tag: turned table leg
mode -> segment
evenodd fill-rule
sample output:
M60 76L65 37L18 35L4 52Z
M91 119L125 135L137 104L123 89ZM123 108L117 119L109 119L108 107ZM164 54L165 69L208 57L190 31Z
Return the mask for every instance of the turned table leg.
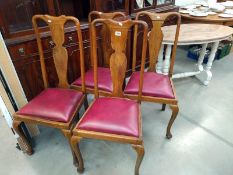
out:
M170 66L170 61L171 51L172 45L167 45L166 52L165 53L165 57L163 70L163 74L168 75L169 70Z
M198 71L202 72L204 69L203 68L203 64L202 66L205 57L206 51L208 44L206 43L202 45L202 47L198 60L197 67Z
M164 45L162 44L160 49L158 57L158 61L156 65L156 72L161 74L162 73L163 63L163 59Z
M180 78L188 77L197 75L201 73L203 70L204 72L203 65L202 66L204 58L205 57L206 49L208 45L206 42L206 44L202 44L202 47L201 52L198 59L198 63L194 65L196 66L195 67L193 71L191 72L186 72L175 74L172 76L173 79Z
M204 83L205 85L209 85L208 84L212 77L212 72L210 71L214 60L215 58L216 53L219 45L219 42L215 42L214 44L213 42L213 45L211 49L211 51L208 62L207 63L205 70L207 75L208 75L206 81Z
M197 78L202 81L204 85L208 85L212 77L212 74L211 69L216 53L219 45L219 41L215 42L214 42L211 49L211 53L210 53L208 61L206 67L198 76L197 74ZM203 66L202 69L203 70Z

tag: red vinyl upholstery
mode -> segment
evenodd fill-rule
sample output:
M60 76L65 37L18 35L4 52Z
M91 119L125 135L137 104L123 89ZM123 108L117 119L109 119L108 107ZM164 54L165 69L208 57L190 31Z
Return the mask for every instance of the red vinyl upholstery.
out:
M112 92L113 90L113 85L111 77L111 73L109 68L98 67L98 86L100 90L103 90L108 92ZM85 83L86 87L93 88L94 88L94 73L93 69L91 69L86 72L85 73ZM72 85L81 86L82 82L81 83L81 78L79 78L73 82Z
M144 74L143 87L142 91L142 95L146 96L159 97L173 99L175 98L172 87L170 79L167 75L158 74L154 72L145 72ZM140 72L134 72L131 76L129 81L125 89L125 94L138 94L139 82L140 76Z
M70 120L74 113L76 109L78 104L83 96L83 94L74 90L68 89L49 88L40 93L40 94L33 99L27 104L18 111L17 114L41 118L41 119L45 119L53 121L62 122L67 122Z
M99 98L94 101L92 106L90 106L88 111L87 112L83 117L80 123L78 124L77 129L92 131L101 132L120 135L138 137L139 135L139 125L138 127L139 119L139 104L135 101L127 99L119 98Z

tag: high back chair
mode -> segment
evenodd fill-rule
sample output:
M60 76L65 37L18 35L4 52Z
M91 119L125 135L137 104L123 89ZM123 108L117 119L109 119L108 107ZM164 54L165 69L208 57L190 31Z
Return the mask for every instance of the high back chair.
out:
M177 116L179 110L178 105L178 101L176 97L175 89L173 85L172 77L173 69L176 53L178 39L180 27L180 23L181 19L179 14L174 12L159 14L147 12L139 12L136 17L136 20L143 16L149 17L150 21L149 21L152 26L148 36L149 47L149 66L148 71L144 73L143 79L142 100L143 101L158 103L163 104L162 110L165 110L165 105L169 104L172 111L172 115L169 122L167 127L166 136L168 139L172 138L171 127L173 123ZM174 37L174 42L171 56L169 73L168 75L164 75L160 73L156 72L156 65L158 58L159 54L163 56L163 50L161 46L163 39L163 34L161 28L166 20L166 19L173 17L176 21L176 33ZM133 54L133 64L132 66L133 72L129 80L129 81L124 90L125 96L131 99L136 99L138 91L137 83L139 82L141 77L139 72L135 72L136 62L136 51ZM137 40L134 41L134 47L137 47ZM136 31L134 35L137 35L137 31Z
M33 150L26 139L23 132L20 128L21 122L33 124L38 124L51 127L60 129L66 138L70 141L72 125L75 120L79 110L85 98L84 69L83 46L82 42L82 38L79 20L70 16L63 16L55 17L47 15L35 15L32 19L33 26L35 31L37 41L40 57L40 61L43 80L45 89L37 96L29 102L17 112L14 115L13 126L15 130L18 134L24 141L27 146L27 154L32 154ZM77 49L81 50L80 51L80 61L82 81L82 92L77 91L69 89L69 85L67 80L68 58L67 49L63 46L64 40L64 25L67 21L71 21L75 24L77 32L79 44ZM59 82L57 88L49 88L48 77L42 44L41 42L41 38L37 23L39 19L47 23L51 33L51 37L54 43L54 47L52 50L53 59L54 63L56 69ZM75 164L75 158L74 161Z
M97 23L104 23L109 28L111 36L111 45L114 51L111 55L110 60L110 69L113 82L113 88L112 97L99 97L99 88L98 84L99 80L96 47L96 40L94 40L92 45L93 47L94 76L95 99L73 130L73 135L71 141L73 150L76 154L79 163L78 170L80 172L84 171L84 166L82 156L78 144L82 138L89 138L123 143L132 144L138 155L135 168L135 174L139 174L139 167L144 155L144 150L142 137L141 116L140 106L142 85L142 78L138 85L139 90L138 93L137 100L132 100L123 98L123 92L122 88L125 77L127 63L127 59L125 54L126 44L129 29L135 25L141 24L143 27L143 33L144 37L142 43L143 44L142 51L142 63L140 76L143 77L147 42L147 24L142 21L136 21L128 20L120 22L108 19L96 19L91 24L92 34L92 38L96 38L96 31L95 27Z
M109 67L108 68L104 67L98 67L97 72L98 70L99 80L98 85L99 89L99 93L104 96L110 96L112 93L113 89L113 85ZM109 47L111 43L110 44L109 38L110 40L110 34L108 28L104 25L106 24L102 24L100 32L102 42L101 43L103 53L103 59L106 64L109 65L109 59L113 51L111 47ZM125 20L126 18L125 14L121 12L105 13L100 12L96 11L91 11L93 12L90 12L88 17L89 25L89 30L91 30L91 23L95 18L102 19L114 19L118 18L118 20ZM90 69L86 71L85 76L86 92L92 94L94 94L94 80L93 63L93 59L92 48L91 50L91 64ZM71 86L71 88L78 90L82 89L81 88L82 83L81 78L79 78L73 82ZM92 38L91 34L90 37L91 44L97 38Z

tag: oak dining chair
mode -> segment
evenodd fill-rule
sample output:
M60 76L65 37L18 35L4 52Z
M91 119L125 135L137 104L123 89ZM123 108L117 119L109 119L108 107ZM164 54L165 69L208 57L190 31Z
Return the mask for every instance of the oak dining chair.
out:
M108 28L104 25L106 24L102 24L100 32L101 40L101 46L103 58L103 61L107 67L98 67L97 72L98 70L99 80L98 85L99 89L99 93L104 96L110 96L112 93L113 89L113 85L110 73L109 64L109 59L113 51L113 50L110 46L110 34ZM108 19L121 20L125 20L126 18L125 14L121 12L105 13L100 12L96 11L91 11L93 12L90 12L88 17L89 25L89 30L91 30L91 22L95 19ZM90 68L86 71L85 76L85 78L86 92L90 94L94 94L94 78L93 65L93 61L92 46L91 49L90 59L91 63ZM71 85L71 88L78 90L81 90L81 87L82 83L81 78L76 79ZM90 35L90 41L94 41L91 38L92 36Z
M84 62L82 38L79 20L74 17L68 16L61 16L57 17L46 15L35 15L32 19L33 26L35 31L39 52L42 75L44 86L44 90L38 95L15 113L13 117L13 125L14 129L23 140L28 148L26 153L30 155L33 153L33 150L20 127L21 123L36 124L60 129L69 142L72 134L71 130L74 125L74 122L77 118L78 112L84 101L86 97L85 93L84 74ZM80 65L82 81L82 89L80 92L70 89L67 78L68 60L68 56L67 49L63 46L65 38L64 33L64 24L69 21L75 24L78 37L79 44L77 49L81 50L80 51ZM44 54L43 47L41 39L41 34L38 27L38 21L41 20L45 22L50 30L52 39L54 46L52 49L52 59L53 59L58 78L58 84L56 88L52 88L49 86L48 75L46 67L46 61L44 58ZM76 158L73 154L74 164L76 164Z
M144 101L163 104L162 110L166 110L165 109L166 104L168 104L172 110L172 114L167 127L166 136L168 139L172 138L171 129L173 123L177 116L179 110L177 97L176 96L175 89L173 84L172 77L177 45L180 27L180 23L181 19L179 14L175 12L172 12L161 14L154 13L143 11L136 14L136 20L143 16L151 26L151 30L149 31L148 40L149 46L148 44L149 54L149 69L145 72L143 78L142 101ZM161 28L164 24L167 19L173 19L173 23L175 23L176 27L176 32L174 38L174 44L172 50L170 65L169 73L168 75L164 75L156 72L156 65L161 46L163 39L163 34ZM132 68L133 72L125 88L124 92L126 97L132 99L137 99L138 89L137 85L141 78L139 72L135 71L136 63L136 52L133 52L133 61ZM137 47L137 40L135 40L133 47ZM134 35L138 35L137 29L136 27Z
M142 137L141 115L140 104L142 91L142 79L138 82L139 89L137 99L133 100L123 98L123 85L126 72L127 60L125 52L128 35L128 31L134 26L139 24L143 26L143 33L144 37L142 43L142 63L140 76L143 76L147 42L147 34L148 28L146 22L135 20L136 21L128 20L119 22L109 19L96 19L91 24L92 38L96 38L96 24L104 23L109 29L111 37L111 45L113 49L113 52L110 57L110 65L111 77L113 81L113 89L111 97L99 97L99 85L98 87L99 80L97 58L96 43L96 39L92 39L94 68L94 89L95 99L73 130L73 135L71 139L72 148L77 157L79 165L77 170L82 173L84 169L84 165L81 153L78 144L82 138L103 140L127 144L131 144L137 153L137 159L135 169L135 174L139 174L139 168L144 155L144 149Z

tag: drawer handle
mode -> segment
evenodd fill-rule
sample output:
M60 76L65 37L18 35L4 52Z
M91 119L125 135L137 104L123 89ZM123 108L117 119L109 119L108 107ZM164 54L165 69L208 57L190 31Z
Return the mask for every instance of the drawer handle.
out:
M73 41L73 37L71 36L69 36L68 39L69 42L72 42Z
M19 48L18 51L20 55L21 56L25 56L25 52L24 48Z
M49 41L50 48L53 48L55 45L53 41Z

